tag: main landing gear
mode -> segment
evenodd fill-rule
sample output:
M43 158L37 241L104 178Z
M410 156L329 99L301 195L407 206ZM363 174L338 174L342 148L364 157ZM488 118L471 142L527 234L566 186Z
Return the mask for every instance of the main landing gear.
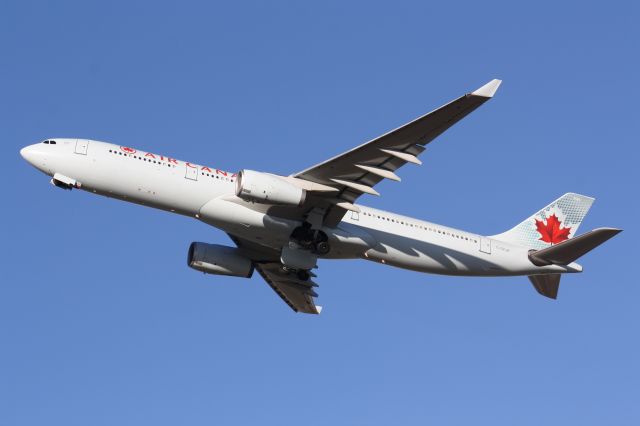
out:
M309 271L316 266L317 257L328 254L331 248L326 233L313 227L310 223L305 221L302 225L298 227L292 232L288 246L284 247L281 254L281 261L283 265L283 270L293 275L300 281L309 281L313 274Z
M328 240L328 236L322 230L312 229L311 223L305 222L301 226L296 228L292 233L290 239L297 244L304 250L309 250L315 254L322 255L328 254L330 250L330 246Z

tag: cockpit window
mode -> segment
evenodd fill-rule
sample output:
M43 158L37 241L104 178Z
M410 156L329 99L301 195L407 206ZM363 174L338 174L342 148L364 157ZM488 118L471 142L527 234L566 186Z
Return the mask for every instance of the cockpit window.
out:
M49 140L46 140L42 143L47 144L51 143L50 142Z
M46 140L42 143L47 144L56 144L56 141L54 140Z

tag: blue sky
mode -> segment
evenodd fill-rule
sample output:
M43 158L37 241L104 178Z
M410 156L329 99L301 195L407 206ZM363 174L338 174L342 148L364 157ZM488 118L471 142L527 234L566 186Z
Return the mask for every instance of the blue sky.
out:
M55 2L5 1L0 7L0 138L3 147L2 278L0 289L0 425L274 424L446 425L639 424L640 361L637 263L638 179L638 5L631 3L485 2L323 2L315 5L298 2ZM423 166L402 169L402 183L383 183L380 198L362 197L365 204L489 235L507 229L565 192L574 191L598 198L581 230L604 226L622 227L625 232L581 260L586 272L564 278L557 302L538 297L526 278L461 278L424 275L360 261L321 262L319 275L322 316L294 315L257 276L250 280L204 276L185 266L187 247L194 240L231 244L226 235L197 221L75 191L59 191L17 155L20 147L48 137L83 137L113 142L234 171L244 168L290 174L357 145L493 79L505 80L496 97L428 147Z

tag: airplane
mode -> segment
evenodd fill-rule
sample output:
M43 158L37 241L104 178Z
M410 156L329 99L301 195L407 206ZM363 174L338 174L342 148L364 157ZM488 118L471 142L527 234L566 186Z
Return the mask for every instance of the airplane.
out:
M617 228L599 228L577 236L577 230L595 198L573 193L565 194L511 229L493 236L485 236L357 204L356 200L364 194L379 195L374 186L383 180L401 181L396 171L407 163L421 165L419 156L435 138L494 96L502 81L494 79L473 92L468 93L400 127L328 160L288 176L245 169L234 173L124 146L92 140L72 138L52 138L23 148L19 153L32 166L50 176L52 185L64 189L77 189L194 218L227 232L236 247L200 242L190 243L187 256L188 266L203 273L250 278L256 270L274 291L296 312L318 314L322 308L315 303L317 259L362 259L419 272L460 276L527 276L538 293L552 299L557 297L561 274L582 272L577 259L619 233Z

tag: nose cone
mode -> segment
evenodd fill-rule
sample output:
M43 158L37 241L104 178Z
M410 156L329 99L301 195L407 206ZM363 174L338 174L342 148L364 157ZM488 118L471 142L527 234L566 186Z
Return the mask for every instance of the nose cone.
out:
M25 147L20 150L20 154L27 162L32 163L33 161L33 150L31 146L26 146L28 147Z
M20 155L31 165L39 169L39 170L43 170L46 162L44 153L38 143L24 147L20 151Z

